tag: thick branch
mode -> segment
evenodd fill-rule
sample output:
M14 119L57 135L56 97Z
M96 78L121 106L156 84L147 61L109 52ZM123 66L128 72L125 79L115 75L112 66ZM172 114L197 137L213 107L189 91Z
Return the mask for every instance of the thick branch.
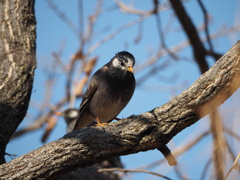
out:
M152 149L159 148L166 144L174 136L179 132L194 123L220 105L234 93L240 87L240 41L238 41L211 69L204 74L189 88L166 104L150 111L139 115L130 117L121 121L115 122L102 127L93 127L85 128L69 133L60 139L45 145L20 157L0 166L0 179L4 179L15 178L19 179L52 178L80 167L87 167L103 160L111 158L118 155L124 155Z
M35 52L36 46L36 36L35 32L36 28L35 24L36 24L34 13L34 0L26 0L18 1L14 0L10 1L6 0L2 0L0 3L0 75L0 149L0 164L5 162L4 157L6 145L8 144L9 140L25 116L27 111L33 84L34 70L36 66Z

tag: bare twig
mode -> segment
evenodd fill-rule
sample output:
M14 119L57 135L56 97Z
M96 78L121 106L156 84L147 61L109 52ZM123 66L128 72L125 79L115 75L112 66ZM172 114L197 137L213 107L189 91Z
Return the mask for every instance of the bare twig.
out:
M83 35L84 31L84 15L83 2L84 1L80 0L78 2L78 7L79 11L78 9L79 15L79 26L80 42L80 47L83 47L84 45L84 39Z
M198 0L198 2L203 12L204 16L204 25L205 23L204 27L206 36L207 42L209 46L209 51L207 51L209 55L213 56L216 59L214 60L218 60L221 56L220 54L215 52L214 50L210 36L209 27L209 15L202 1L203 0Z
M175 166L174 169L175 172L178 178L177 179L185 180L189 180L189 178L182 174L181 170L180 172L180 167L179 166Z
M203 12L204 16L204 25L205 23L204 27L206 36L207 42L209 46L211 52L212 51L213 53L213 47L210 36L209 29L209 22L208 24L209 20L209 16L207 11L204 5L201 0L197 0L199 4L199 5L201 8Z
M225 139L223 133L222 119L220 117L219 113L216 108L215 111L214 109L211 114L210 112L211 130L211 132L213 136L213 160L217 179L222 180L224 176L224 168L225 170L224 161L224 157L226 145L225 144Z
M103 2L104 1L101 0L97 1L96 7L94 12L90 17L89 15L88 22L88 23L85 29L85 31L82 37L80 37L84 39L84 43L83 43L81 48L83 49L83 45L87 44L85 43L90 43L92 41L94 29L95 25L97 21L100 16L102 10L102 6Z
M240 141L240 136L236 133L232 131L232 130L225 126L224 129L224 131L235 138L239 141Z
M16 158L17 156L18 155L14 154L5 153L5 155L9 156L12 160Z
M136 14L136 15L145 16L149 16L153 15L157 11L162 11L164 9L169 9L171 8L168 2L164 4L163 4L160 6L156 6L152 9L148 11L142 11L138 9L131 7L122 2L123 1L118 0L114 0L120 9L121 10L125 13Z
M105 43L110 40L117 36L119 33L125 30L130 27L135 25L151 17L149 16L143 16L142 18L142 16L137 19L125 24L121 26L117 29L106 36L99 41L94 44L88 49L87 54L90 54L94 52L97 48Z
M168 47L165 41L164 34L162 28L162 24L160 15L157 10L158 4L158 0L153 0L154 3L153 3L155 7L154 10L155 14L154 12L156 18L156 22L159 36L161 44L161 45L160 49L164 48L168 54L168 55L174 59L178 60L178 58Z
M156 173L154 172L141 169L129 169L113 168L101 168L103 169L99 169L98 172L102 172L117 171L126 173L131 172L139 172L146 173L160 177L165 178L163 179L171 180L171 179L165 176L158 173Z
M72 30L77 37L79 37L79 31L78 29L71 20L67 17L65 13L64 13L60 10L58 8L56 4L54 4L52 0L47 0L49 6L53 11L62 21L66 23L69 28L72 29Z
M52 108L48 113L43 115L43 114L40 113L33 123L30 125L22 129L17 130L13 135L12 138L13 139L20 136L24 134L38 129L44 125L49 119L50 118L51 118L54 112L58 110L66 103L67 103L67 99L65 98L61 100L53 107Z
M207 131L202 133L197 137L193 140L189 142L184 145L178 147L172 151L173 155L176 157L177 157L185 153L197 144L201 140L208 135L209 135L209 130ZM137 168L138 169L150 169L161 164L161 163L165 162L165 159L161 159L161 160L156 161L147 165L142 166Z
M226 147L233 161L235 160L235 156L236 157L232 148L228 142L226 138L225 137L225 141Z
M99 41L92 45L88 50L86 54L88 54L88 55L92 53L100 46L106 42L112 39L121 32L125 30L130 27L142 22L151 17L154 12L151 9L149 12L145 13L140 13L140 14L133 10L134 9L129 10L129 7L123 3L117 0L115 0L115 1L120 8L120 9L124 11L124 10L128 9L127 13L128 12L129 13L141 15L136 19L130 22L126 23L118 28L117 29L106 36ZM165 11L170 9L170 8L169 4L166 4L159 7L158 11L161 12Z
M160 58L169 55L164 51L158 51L157 53L153 55L141 64L137 65L135 69L135 72L139 72L148 67L149 68L151 68L158 60ZM222 28L218 31L212 34L211 35L211 39L215 39L224 36L226 36L226 34L231 34L231 33L240 31L240 25L239 25L235 27L226 28ZM179 44L172 47L170 47L171 51L174 53L178 52L188 47L189 47L190 44L189 41L184 41L180 43ZM207 41L206 37L203 37L201 38L202 42L206 42Z
M240 167L238 163L238 159L240 158L240 153L239 153L234 162L232 166L227 173L224 179L226 180L230 174L233 169L237 169L236 170L240 168L238 167Z
M200 180L205 180L206 178L207 171L209 170L209 166L210 166L212 162L212 158L210 158L206 163L203 170L201 175Z
M170 0L171 3L175 13L181 24L186 34L191 45L193 51L193 55L197 64L198 64L200 72L202 73L206 72L209 68L206 58L206 50L201 40L197 30L192 21L190 17L187 13L181 1L182 0Z

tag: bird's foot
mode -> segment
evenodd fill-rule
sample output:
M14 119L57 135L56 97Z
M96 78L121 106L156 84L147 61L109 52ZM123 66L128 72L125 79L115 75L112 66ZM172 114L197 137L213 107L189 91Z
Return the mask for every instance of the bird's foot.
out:
M107 124L108 123L101 123L100 119L97 117L96 119L97 123L96 126L103 126Z
M109 124L107 123L100 123L100 122L95 125L97 126L103 126Z

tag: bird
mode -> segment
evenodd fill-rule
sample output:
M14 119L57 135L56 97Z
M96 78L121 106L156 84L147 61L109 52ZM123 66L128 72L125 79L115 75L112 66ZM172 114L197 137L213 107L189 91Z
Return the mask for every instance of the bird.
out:
M67 131L68 133L71 132L74 127L74 126L79 115L79 110L75 108L69 108L61 112L55 112L54 114L58 116L62 116L64 119L67 125Z
M98 70L94 74L90 80L86 91L83 96L82 101L79 108L79 115L73 130L80 129L87 126L96 119L97 122L97 126L102 126L106 124L117 116L128 103L132 97L136 86L136 81L133 72L133 67L135 63L135 59L133 55L126 51L122 51L115 54L115 55L111 60Z

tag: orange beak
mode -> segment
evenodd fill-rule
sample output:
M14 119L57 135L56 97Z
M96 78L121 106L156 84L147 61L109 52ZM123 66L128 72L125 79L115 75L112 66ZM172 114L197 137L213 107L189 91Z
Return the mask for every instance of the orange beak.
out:
M54 114L58 116L62 116L62 112L54 112Z
M127 71L132 72L133 72L133 67L131 66L129 67L128 67Z

